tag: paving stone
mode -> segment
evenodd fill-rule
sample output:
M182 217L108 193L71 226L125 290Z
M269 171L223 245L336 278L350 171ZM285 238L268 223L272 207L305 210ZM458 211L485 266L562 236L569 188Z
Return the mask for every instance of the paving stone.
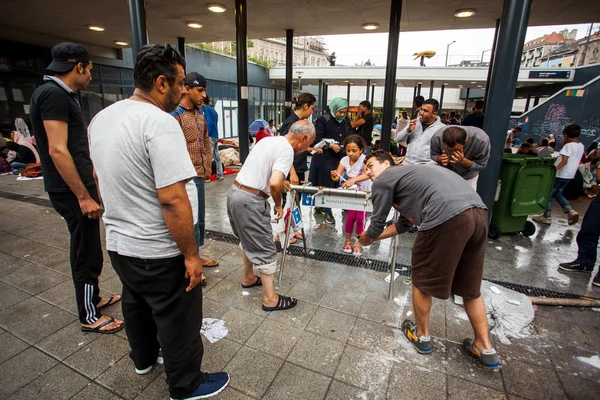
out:
M36 263L53 270L67 275L70 277L71 273L70 258L69 251L46 246L30 252L29 257L25 258L29 261Z
M316 312L319 307L315 304L300 300L299 300L294 308L288 310L268 313L267 319L283 323L299 329L305 329Z
M268 400L295 400L301 398L313 399L318 400L323 399L326 395L331 378L325 376L294 365L286 363L281 370L266 393L263 399Z
M375 299L367 298L363 304L362 308L358 316L361 318L391 326L397 328L401 326L402 313L404 308L404 304L398 305L397 301L391 301L380 299ZM397 298L405 298L403 294L402 296L397 296Z
M367 296L345 288L343 289L337 289L329 291L321 302L321 306L327 308L357 316L360 311Z
M221 317L229 331L227 338L243 345L247 341L263 322L265 318L256 315L252 313L234 308L232 308Z
M41 228L27 235L28 238L52 247L57 248L64 250L69 250L70 244L70 234L47 227Z
M267 353L276 357L286 359L295 344L302 334L302 330L271 320L265 320L262 324L246 342L247 346Z
M56 365L58 362L35 348L30 347L7 361L0 365L0 398L7 398L12 394L16 392Z
M359 349L348 345L345 349L337 370L334 376L335 379L361 388L367 390L376 392L387 387L388 379L394 363L387 357Z
M62 283L55 286L38 294L37 297L38 297L54 305L59 305L70 299L75 299L75 293L73 281L70 278Z
M204 347L204 351L202 361L202 371L215 372L222 371L225 367L237 353L241 349L242 345L226 338L221 339L214 343L210 343L203 335L202 340Z
M516 360L546 368L553 369L550 357L547 353L548 348L553 345L550 342L542 340L536 337L521 339L511 339L511 345L502 344L499 339L496 339L494 346L497 351L500 355L502 360L504 360L509 364L512 360Z
M374 388L364 389L359 388L334 380L333 380L331 384L327 395L326 400L386 400L386 388L378 386Z
M0 301L0 310L8 308L32 296L31 294L7 284L0 282L0 294L1 292Z
M29 347L29 345L8 332L3 331L3 333L0 333L0 364L4 363L4 362L23 351Z
M574 346L592 349L595 348L591 342L596 339L588 337L582 329L577 324L566 324L562 322L550 319L536 317L534 323L537 331L541 339L549 339L557 342L568 343Z
M19 288L32 294L37 294L55 286L70 279L68 276L32 263L24 264L16 271L8 275L4 275L2 278L3 281Z
M442 373L424 368L416 368L412 365L408 363L395 363L391 373L387 396L392 399L401 399L405 398L426 400L445 399L447 390L446 383L446 375Z
M90 383L81 391L71 398L74 400L120 400L120 398L105 389L94 383Z
M5 234L7 235L3 235L3 239L0 243L0 251L10 254L17 257L22 257L30 253L34 250L44 247L45 245L42 243L18 236L10 234Z
M164 370L164 366L160 365L154 365L151 371L147 374L143 375L139 375L135 373L135 367L133 361L128 357L123 357L114 365L96 379L96 381L113 392L127 399L132 399L141 394L145 387L149 386Z
M306 328L307 331L315 333L325 337L345 343L349 337L357 318L351 315L324 308L319 308Z
M297 282L289 292L288 295L295 298L316 304L320 304L327 293L329 289L328 285L321 283L316 283L301 279L298 283Z
M114 295L123 293L122 292L122 284L119 277L115 275L115 277L109 279L99 285L100 287L101 292L104 296L108 293Z
M50 309L42 315L33 317L14 326L9 329L14 335L31 344L34 344L58 331L63 327L71 323L77 319L74 315L58 307L50 306Z
M128 343L122 338L113 334L109 335L104 334L99 338L93 341L66 359L64 363L70 366L90 378L95 379L109 368L114 366L118 361L129 353L130 349Z
M297 342L287 360L292 363L327 376L333 376L345 347L343 343L339 342L305 331Z
M241 265L240 264L222 260L218 260L219 264L217 267L207 267L203 268L203 271L207 277L214 277L218 278L223 279L227 277L235 271L239 269ZM242 273L236 276L239 284L242 279ZM233 278L235 279L235 275Z
M51 355L61 361L78 351L93 341L100 338L101 335L93 333L85 333L81 331L81 324L77 319L76 321L66 326L62 329L47 337L36 344L36 347Z
M0 251L0 278L4 276L12 273L19 270L23 266L30 263L26 260Z
M136 397L136 400L164 400L169 398L169 393L168 386L166 382L166 376L163 371L158 377L156 377L152 383L146 387L138 397Z
M600 369L596 368L589 364L582 361L583 359L599 355L596 351L587 349L580 348L563 343L548 342L549 346L545 349L555 368L556 372L575 376L596 381L600 381Z
M511 394L534 400L564 399L565 395L561 387L554 371L518 361L512 361L502 367L507 390Z
M211 318L222 319L222 316L229 311L231 307L219 302L203 297L202 302L203 314L203 318Z
M406 340L400 330L378 323L358 318L355 324L351 334L348 340L348 344L355 346L368 351L376 351L393 354L397 351L398 347L403 345Z
M283 360L262 352L244 346L226 367L226 371L230 374L231 378L230 384L233 388L253 397L262 397L274 379L284 362Z
M266 312L262 311L263 294L261 288L255 288L245 289L241 287L239 282L237 283L224 279L208 291L204 297L221 303L231 307L235 307L240 309L254 313L263 317L267 316Z
M0 326L4 327L6 330L11 331L16 326L32 319L37 319L52 311L55 307L41 300L34 297L30 297L5 309L0 312Z
M69 399L88 385L89 381L88 379L70 369L62 364L58 364L57 366L46 372L13 395L11 398L15 400L21 399L25 400L32 399L54 400Z
M575 400L583 400L597 398L600 393L600 382L584 379L571 375L559 373L558 375L568 398Z
M447 376L448 396L448 400L507 400L507 396L503 392L495 390L482 386L474 384L452 376Z

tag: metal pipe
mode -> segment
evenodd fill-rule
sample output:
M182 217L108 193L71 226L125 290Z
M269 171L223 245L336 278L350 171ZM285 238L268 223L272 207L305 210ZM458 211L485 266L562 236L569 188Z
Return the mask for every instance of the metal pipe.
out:
M420 83L418 83L417 88L417 96L420 96L421 94L422 84Z
M238 129L240 153L240 160L243 164L249 153L249 137L248 98L248 83L247 60L247 15L246 0L235 0L236 41L237 83L238 111Z
M372 85L371 90L371 104L373 108L374 106L374 99L375 85Z
M323 103L322 97L323 95L323 83L322 79L319 79L318 84L319 84L318 93L318 114L322 115L323 113L322 105Z
M468 103L470 95L470 88L467 88L466 93L464 108L462 118L464 119L465 115L466 117L467 111Z
M490 138L491 145L490 158L487 167L481 172L479 180L478 191L488 210L488 216L491 221L495 195L497 190L503 156L507 128L513 103L527 27L528 23L532 0L505 0L498 35L496 54L501 56L495 57L490 80L486 116L484 123L484 130Z
M385 84L383 108L383 116L381 138L381 146L384 151L390 151L390 144L392 124L395 118L395 90L398 52L400 27L402 8L402 0L391 0L389 31L385 80Z
M286 29L286 66L285 95L285 120L291 115L292 111L292 107L291 102L293 95L293 89L292 85L293 77L293 32L295 32L291 29Z
M365 99L368 100L369 98L370 81L370 79L367 80L366 90L366 94ZM371 105L372 107L372 104Z
M135 61L140 48L148 43L146 12L146 0L128 0L129 11L129 15L131 31L133 56Z
M496 21L494 37L493 43L490 56L490 61L489 65L484 96L484 105L483 112L485 113L488 102L488 98L489 88L491 77L494 61L496 54L496 47L497 43L500 24L500 19L497 19ZM485 114L484 115L484 121L485 119Z
M443 101L445 88L445 84L442 84L440 96L439 105L439 112L441 115L443 108Z
M350 105L350 99L351 89L351 85L349 82L347 85L347 100L349 107Z
M445 61L445 65L447 68L448 63L449 49L449 48L452 44L456 42L457 41L454 41L452 42L447 45L447 49Z
M283 277L283 272L285 264L287 249L289 245L289 234L290 226L292 223L292 218L291 211L295 203L296 195L296 191L292 191L292 196L290 208L290 213L286 222L284 216L284 230L285 228L284 236L285 234L284 241L284 246L282 249L282 256L278 281L281 282Z
M527 95L527 99L524 112L527 112L529 110L531 98L531 93L530 93Z
M290 190L295 191L299 193L305 193L319 195L321 194L326 195L336 195L344 197L369 199L371 197L371 193L366 191L355 190L347 189L336 189L323 187L319 187L306 185L289 185L291 186Z
M434 86L434 82L433 79L430 83L430 85L429 98L432 99L433 97Z
M394 281L396 265L397 253L397 241L398 235L392 236L392 254L390 266L390 282L388 296L388 300L392 300L394 296ZM398 220L399 216L398 211L394 211L394 224Z

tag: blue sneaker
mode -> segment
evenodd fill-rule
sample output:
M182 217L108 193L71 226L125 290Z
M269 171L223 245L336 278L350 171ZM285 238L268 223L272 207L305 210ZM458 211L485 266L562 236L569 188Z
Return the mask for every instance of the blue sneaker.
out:
M170 398L172 400L193 400L209 398L221 393L228 385L230 380L230 375L226 372L218 372L216 373L203 373L204 378L204 382L199 385L197 389L186 397L178 399Z

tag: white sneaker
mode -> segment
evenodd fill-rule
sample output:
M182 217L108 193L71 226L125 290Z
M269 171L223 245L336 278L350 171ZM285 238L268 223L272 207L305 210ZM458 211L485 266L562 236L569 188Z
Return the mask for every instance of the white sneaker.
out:
M139 369L135 368L135 370L136 374L140 375L144 375L150 373L153 368L154 365L152 365L144 369ZM159 352L159 354L155 363L156 364L162 365L164 364L164 360L162 356L162 353Z

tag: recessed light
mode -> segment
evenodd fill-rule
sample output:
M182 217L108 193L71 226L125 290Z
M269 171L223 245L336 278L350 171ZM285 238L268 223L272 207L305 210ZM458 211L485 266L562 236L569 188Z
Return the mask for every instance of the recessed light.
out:
M475 84L478 83L474 81L472 82L471 83L471 84Z
M553 84L553 82L545 82L545 84L549 85Z
M470 17L474 15L476 11L475 9L460 9L456 11L455 10L454 16L458 18L466 18Z
M479 88L480 88L484 87L481 85L476 86Z
M423 83L421 82L417 82L417 84L421 85Z
M450 85L447 83L443 83L443 85Z
M191 28L198 29L203 27L203 25L197 22L187 22L187 26Z
M345 80L344 83L349 83L349 81L347 80Z
M362 25L362 29L369 31L378 29L379 28L379 24L377 23L366 23Z
M208 4L207 8L211 11L217 13L222 13L226 11L227 9L224 5L218 4L214 3L216 4Z
M352 81L351 83L350 81L349 85L353 85Z
M123 46L127 46L129 44L128 42L120 41L115 41L113 42L117 45Z
M88 29L99 32L102 32L106 29L103 27L94 25L90 25L89 24Z
M295 80L293 80L293 83L297 83L297 81Z

